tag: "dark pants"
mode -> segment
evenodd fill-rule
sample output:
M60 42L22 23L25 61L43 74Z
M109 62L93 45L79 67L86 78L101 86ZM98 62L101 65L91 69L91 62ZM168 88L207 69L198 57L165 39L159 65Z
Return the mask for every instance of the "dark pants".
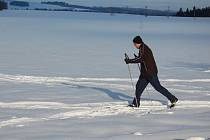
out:
M159 80L157 75L154 76L146 78L139 77L138 81L136 85L136 99L138 100L136 100L134 98L133 103L136 104L136 102L137 101L137 104L139 107L140 103L140 98L144 90L148 84L149 82L155 89L156 90L163 95L169 100L172 102L176 100L177 98L173 95L165 88L160 84Z

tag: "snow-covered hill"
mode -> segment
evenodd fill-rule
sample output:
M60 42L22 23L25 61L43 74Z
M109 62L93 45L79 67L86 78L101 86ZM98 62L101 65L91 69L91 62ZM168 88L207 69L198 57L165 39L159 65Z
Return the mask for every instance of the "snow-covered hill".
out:
M148 8L137 8L119 7L102 7L104 6L99 7L89 6L75 5L64 2L37 2L19 1L8 1L8 9L17 10L39 10L58 11L68 11L87 12L108 13L128 14L155 16L174 16L176 13L176 11L164 10L166 9L159 10Z
M76 5L81 5L88 6L93 7L91 6L102 7L124 7L143 8L148 7L149 9L164 10L168 10L168 8L173 11L177 11L181 8L183 8L185 10L188 8L192 9L194 5L195 6L198 8L202 8L208 6L210 6L210 4L209 0L177 0L173 1L169 0L140 0L142 1L136 0L113 0L87 0L89 1L81 0L56 0L70 3ZM22 1L35 2L40 2L43 0L24 0ZM55 0L45 0L48 1L57 1ZM11 1L13 0L10 0Z
M31 10L38 9L53 10L73 10L72 8L68 7L64 7L57 5L44 4L40 2L29 2L25 1L30 5L26 6L23 6L13 5L9 3L13 1L8 1L8 9L15 10L27 10L25 9Z

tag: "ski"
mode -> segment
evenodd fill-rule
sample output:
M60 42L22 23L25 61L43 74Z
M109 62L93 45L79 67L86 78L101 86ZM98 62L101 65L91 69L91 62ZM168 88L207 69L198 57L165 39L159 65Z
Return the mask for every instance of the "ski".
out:
M175 107L176 106L175 102L174 104L168 105L168 108L171 109Z
M132 104L128 104L126 107L134 108L137 109L141 109L141 107L136 107L136 106ZM169 109L173 109L176 105L177 104L169 104L171 105L167 105L168 110Z

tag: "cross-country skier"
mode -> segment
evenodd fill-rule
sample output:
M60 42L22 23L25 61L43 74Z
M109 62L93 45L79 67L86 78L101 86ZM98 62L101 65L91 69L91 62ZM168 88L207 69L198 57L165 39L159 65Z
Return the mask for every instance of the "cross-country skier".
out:
M148 84L149 83L159 92L167 98L171 103L170 107L173 107L178 100L175 96L171 94L168 90L161 85L158 78L158 71L155 60L153 56L152 50L143 42L140 36L136 36L133 40L134 46L135 48L139 49L139 55L133 59L125 58L125 60L126 64L133 63L140 63L141 65L140 73L141 71L138 81L136 85L136 89L135 93L136 97L134 97L132 104L131 104L128 106L135 107L139 107L140 105L140 98L144 90Z

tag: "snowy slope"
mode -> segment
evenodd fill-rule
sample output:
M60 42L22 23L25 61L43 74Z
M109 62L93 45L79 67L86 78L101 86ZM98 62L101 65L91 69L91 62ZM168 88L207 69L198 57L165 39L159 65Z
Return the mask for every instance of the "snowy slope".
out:
M16 10L20 10L31 9L29 10L37 9L41 9L56 10L72 10L71 8L63 7L55 5L43 4L40 2L30 2L29 0L28 4L29 2L29 6L25 7L16 6L12 5L9 4L8 7L8 9L14 10L12 9Z
M136 0L96 0L87 0L89 1L81 0L57 0L60 1L66 2L77 5L90 6L94 6L115 7L132 7L141 8L145 8L146 6L151 9L162 10L168 10L168 6L170 9L170 10L177 11L181 8L182 8L185 10L188 8L192 9L194 5L195 6L201 8L208 6L210 6L210 4L209 0L178 0L174 1L170 0L140 0L142 1ZM41 2L41 0L24 0L30 2L32 1L35 2ZM47 0L50 1L57 1L55 0Z
M20 140L24 139L37 140L64 140L68 139L81 140L106 140L148 139L153 140L210 139L210 76L208 71L210 70L209 41L210 33L209 18L185 18L149 17L129 15L117 15L89 13L56 12L42 11L24 11L9 10L0 12L0 58L0 139L9 140L13 139ZM173 110L167 109L167 100L150 86L145 91L142 97L141 108L135 109L126 107L127 103L132 101L134 91L133 91L127 68L123 60L125 51L131 56L137 52L132 45L132 37L140 33L144 40L152 49L158 65L160 82L180 99L177 105ZM139 73L137 65L130 65L134 83L137 81Z

